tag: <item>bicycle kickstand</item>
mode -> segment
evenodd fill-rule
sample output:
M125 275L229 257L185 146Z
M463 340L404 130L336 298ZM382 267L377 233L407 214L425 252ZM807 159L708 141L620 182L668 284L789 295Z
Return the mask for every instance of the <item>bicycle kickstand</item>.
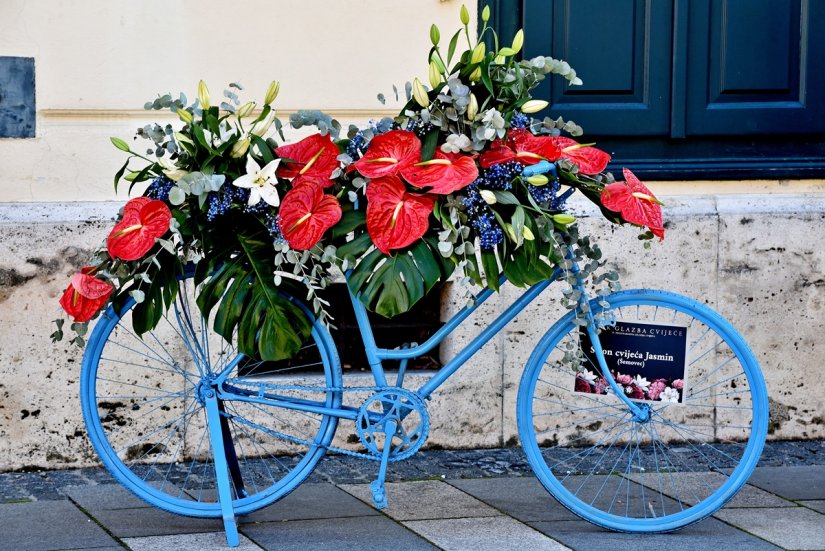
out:
M397 428L397 422L393 419L386 421L384 426L385 440L379 471L378 479L372 482L370 486L374 503L378 509L385 509L387 506L387 499L385 487L385 481L387 468L390 452L392 448L392 441Z
M214 458L214 463L219 502L220 503L226 536L227 546L236 547L240 544L236 519L232 504L232 498L229 475L229 468L224 447L224 439L220 417L220 411L217 397L214 390L208 390L204 393L207 416L207 421Z

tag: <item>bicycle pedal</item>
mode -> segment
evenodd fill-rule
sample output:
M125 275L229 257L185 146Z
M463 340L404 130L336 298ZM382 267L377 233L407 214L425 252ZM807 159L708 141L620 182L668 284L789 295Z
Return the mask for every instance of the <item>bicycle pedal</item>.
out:
M377 509L385 509L388 503L384 484L383 484L378 480L374 480L370 485L373 500Z

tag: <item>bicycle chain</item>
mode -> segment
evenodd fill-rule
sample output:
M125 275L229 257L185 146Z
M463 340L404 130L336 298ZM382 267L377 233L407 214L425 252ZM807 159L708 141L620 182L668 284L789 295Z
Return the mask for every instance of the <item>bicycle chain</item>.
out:
M319 391L328 392L363 391L376 393L384 391L399 390L399 387L385 386L344 387L320 387L300 385L286 385L261 382L253 382L236 379L227 379L225 382L231 385L242 385L259 387L258 397L263 399L264 389L277 390L285 390L319 392ZM368 454L349 450L329 445L322 445L318 443L284 434L274 430L258 425L236 416L233 420L257 429L276 437L297 444L319 447L330 451L357 458L373 460L380 460L380 454Z

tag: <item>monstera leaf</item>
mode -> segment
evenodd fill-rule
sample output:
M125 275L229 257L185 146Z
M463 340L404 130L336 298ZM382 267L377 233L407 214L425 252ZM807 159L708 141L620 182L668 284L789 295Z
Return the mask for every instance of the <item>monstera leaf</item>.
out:
M290 295L301 297L305 293L285 277L277 287L274 282L274 267L271 241L264 232L237 234L239 252L218 264L213 261L210 272L197 297L197 304L206 319L214 309L213 327L215 331L231 343L236 338L239 351L248 356L267 361L286 359L295 355L308 337L311 330L311 323L300 307L286 296Z
M390 318L407 311L430 291L438 281L447 279L455 268L452 260L443 258L437 247L437 240L433 238L423 238L407 249L387 255L376 248L363 256L349 275L348 282L351 289L367 308L385 317Z

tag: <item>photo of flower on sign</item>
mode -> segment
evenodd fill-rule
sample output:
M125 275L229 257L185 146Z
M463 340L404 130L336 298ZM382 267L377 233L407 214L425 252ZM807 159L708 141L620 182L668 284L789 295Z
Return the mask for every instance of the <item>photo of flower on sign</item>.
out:
M685 386L685 375L687 348L687 328L682 326L641 323L616 322L613 326L605 328L599 336L607 366L620 388L633 400L682 403ZM575 391L584 393L605 394L612 392L610 386L598 371L596 355L586 331L582 329L580 333L581 348L587 360L586 364L594 367L594 372L586 368L576 373Z

